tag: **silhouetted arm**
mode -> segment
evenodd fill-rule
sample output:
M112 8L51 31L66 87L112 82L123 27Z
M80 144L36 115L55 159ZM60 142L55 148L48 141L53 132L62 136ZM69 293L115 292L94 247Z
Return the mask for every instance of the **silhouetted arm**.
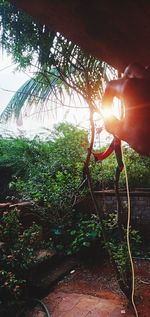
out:
M112 107L113 98L116 97L120 99L122 98L122 96L125 84L126 84L127 79L121 78L123 79L114 80L110 81L107 85L105 91L102 102L103 103L103 107L105 110L105 107Z

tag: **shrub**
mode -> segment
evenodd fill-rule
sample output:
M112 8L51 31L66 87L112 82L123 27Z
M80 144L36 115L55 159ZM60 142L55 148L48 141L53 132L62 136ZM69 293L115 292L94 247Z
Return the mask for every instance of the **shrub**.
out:
M15 175L10 185L11 190L17 193L21 199L31 199L38 205L44 207L49 216L50 223L61 224L66 222L72 215L72 207L75 196L79 194L79 187L81 179L83 166L83 161L85 158L85 152L84 148L80 146L86 139L86 135L85 131L80 130L70 125L60 124L55 130L51 136L51 140L45 143L39 143L34 141L34 145L37 149L31 152L32 153L28 167L23 175ZM80 196L85 193L85 189L80 190Z
M82 214L78 214L71 223L66 223L66 225L58 226L53 228L51 232L51 236L53 244L53 248L59 252L61 252L64 254L68 255L75 254L82 250L84 248L88 248L91 246L92 242L101 237L101 226L98 219L95 215L91 215L89 216L87 215L83 216Z
M0 239L1 243L0 256L0 299L1 297L0 306L0 310L8 310L9 305L11 310L18 304L25 294L26 287L28 283L28 278L27 274L28 270L35 260L37 252L41 247L40 241L37 244L38 237L41 230L41 226L34 224L27 229L23 228L19 218L18 212L15 210L9 212L5 212L1 218L0 231Z

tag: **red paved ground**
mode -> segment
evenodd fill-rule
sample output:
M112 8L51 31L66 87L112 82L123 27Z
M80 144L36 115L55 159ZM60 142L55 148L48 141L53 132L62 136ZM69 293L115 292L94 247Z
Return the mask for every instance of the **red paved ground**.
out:
M135 317L134 313L131 310L127 309L127 300L119 288L113 271L109 265L104 265L90 269L86 268L79 268L74 271L58 284L52 292L45 298L43 300L48 308L51 317ZM150 317L150 262L140 262L137 264L136 285L136 296L137 294L136 302L139 314L139 317ZM33 312L28 313L26 317L45 317L45 315L40 307L36 307Z
M130 317L134 317L134 315L127 313L124 308L124 304L122 301L122 305L118 300L104 299L93 296L74 293L67 293L60 292L56 293L51 293L44 301L48 308L51 313L51 317L123 317L121 316ZM45 317L45 315L40 308L36 308L33 313L28 315L28 317L34 316L35 317Z
M53 296L48 296L45 301L49 310L52 310L52 307L53 303L57 303L52 314L52 317L115 317L130 316L122 313L124 313L124 309L123 305L119 305L121 304L115 300L101 299L103 298L95 297L95 296L72 293L67 294L67 293L58 292L58 293Z

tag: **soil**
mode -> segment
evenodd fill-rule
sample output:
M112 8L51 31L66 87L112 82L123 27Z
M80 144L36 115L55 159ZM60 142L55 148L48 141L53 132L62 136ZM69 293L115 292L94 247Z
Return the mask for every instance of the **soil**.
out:
M44 300L45 304L47 305L49 310L52 315L57 305L57 301L60 300L60 294L74 294L72 293L94 296L103 299L107 299L115 301L117 305L121 305L120 304L124 306L124 311L120 314L125 314L124 316L130 317L131 316L135 316L132 309L129 306L126 298L120 289L117 282L115 273L112 267L109 263L102 264L86 265L80 264L76 269L71 271L66 277L57 284L53 290ZM150 261L139 260L134 261L135 271L135 301L139 317L150 317ZM33 313L28 315L33 317L40 316L36 314L37 310ZM38 312L39 314L39 308L37 308Z

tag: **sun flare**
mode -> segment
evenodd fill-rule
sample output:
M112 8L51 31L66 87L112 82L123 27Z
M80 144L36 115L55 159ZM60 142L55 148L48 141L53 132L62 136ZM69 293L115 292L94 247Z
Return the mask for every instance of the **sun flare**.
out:
M114 115L112 109L103 109L102 113L104 118L107 119L113 115Z
M102 111L102 116L103 114L104 119L107 119L111 117L111 116L115 116L116 118L120 120L121 119L123 115L122 106L120 100L117 100L119 99L115 97L113 101L113 102L112 106L108 108L104 108Z

